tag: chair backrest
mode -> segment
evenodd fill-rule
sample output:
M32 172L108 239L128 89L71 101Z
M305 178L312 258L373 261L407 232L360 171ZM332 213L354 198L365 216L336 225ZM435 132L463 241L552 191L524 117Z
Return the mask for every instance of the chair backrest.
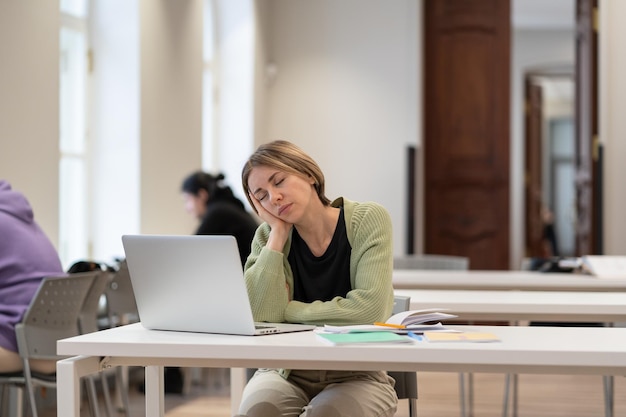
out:
M396 257L394 258L393 265L394 269L413 269L436 270L469 270L469 258L467 257L447 255L425 254L419 255L408 255Z
M16 335L18 343L19 353L22 358L43 359L57 359L61 358L56 353L57 340L75 336L79 334L78 323L78 317L87 294L95 278L95 273L79 273L66 276L44 277L21 322L16 325Z
M107 309L109 318L110 326L115 326L121 324L126 324L138 320L138 311L127 264L126 261L122 261L118 269L114 274L107 287L106 292Z
M394 304L392 312L392 315L402 312L407 311L410 309L410 296L405 296L398 295L394 296Z
M86 296L80 312L78 320L79 330L81 334L94 332L99 330L98 321L98 316L102 298L109 282L112 277L112 273L105 271L94 271L94 280Z

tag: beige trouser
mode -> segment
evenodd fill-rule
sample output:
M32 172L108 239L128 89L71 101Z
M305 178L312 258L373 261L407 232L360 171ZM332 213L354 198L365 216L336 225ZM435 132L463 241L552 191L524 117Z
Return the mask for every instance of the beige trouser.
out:
M20 357L17 353L0 347L0 373L18 372L23 369L22 359ZM56 361L52 360L38 360L32 359L29 361L32 372L33 371L50 374L56 372Z
M346 371L330 371L292 370L288 379L284 379L275 369L259 369L244 389L242 402L239 411L239 416L254 417L389 417L395 414L398 400L393 386L395 381L384 372Z

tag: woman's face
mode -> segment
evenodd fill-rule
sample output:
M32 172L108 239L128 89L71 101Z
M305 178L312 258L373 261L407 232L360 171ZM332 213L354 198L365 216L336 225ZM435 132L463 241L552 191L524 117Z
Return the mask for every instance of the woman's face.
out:
M185 210L190 214L199 219L200 219L204 216L206 209L206 205L208 196L205 190L200 190L197 196L191 193L183 192L183 198Z
M260 166L252 169L248 178L248 187L254 199L267 211L276 217L293 224L297 223L303 214L307 209L312 198L318 197L313 186L314 182L313 178L308 178L298 175L281 171L271 167Z

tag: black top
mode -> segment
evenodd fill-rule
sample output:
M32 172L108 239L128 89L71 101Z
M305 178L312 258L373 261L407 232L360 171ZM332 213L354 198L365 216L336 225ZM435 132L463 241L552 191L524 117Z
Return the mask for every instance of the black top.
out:
M350 276L350 263L351 247L348 241L345 224L343 208L342 208L332 240L324 254L318 258L313 254L294 228L292 235L292 241L288 259L294 278L294 300L310 303L317 300L328 301L338 296L344 298L351 289Z
M226 199L222 200L217 200L211 199L207 205L207 209L202 221L196 232L197 235L231 235L236 238L242 264L244 264L251 251L251 244L258 224L252 215L244 209L242 204L231 201Z

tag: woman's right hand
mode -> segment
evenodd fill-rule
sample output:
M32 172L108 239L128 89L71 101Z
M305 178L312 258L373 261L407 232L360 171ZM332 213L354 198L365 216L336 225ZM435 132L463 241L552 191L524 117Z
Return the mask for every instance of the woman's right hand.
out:
M253 203L259 217L271 227L270 235L266 246L273 250L282 251L287 240L293 224L288 223L274 215L263 207L261 203L254 195L250 194L250 199Z

